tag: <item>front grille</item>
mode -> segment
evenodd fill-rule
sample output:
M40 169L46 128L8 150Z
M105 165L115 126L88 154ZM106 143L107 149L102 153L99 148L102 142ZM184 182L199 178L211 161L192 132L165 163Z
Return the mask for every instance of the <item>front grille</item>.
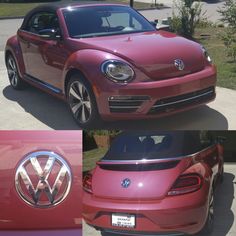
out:
M195 105L206 102L214 98L215 96L215 91L214 87L210 87L210 88L205 89L186 94L181 95L169 98L158 100L153 106L150 110L148 114L156 114L165 112L169 112L174 110L183 108L188 106Z
M136 112L144 102L149 100L150 99L149 96L113 96L108 99L109 104L110 112L115 113L129 113Z

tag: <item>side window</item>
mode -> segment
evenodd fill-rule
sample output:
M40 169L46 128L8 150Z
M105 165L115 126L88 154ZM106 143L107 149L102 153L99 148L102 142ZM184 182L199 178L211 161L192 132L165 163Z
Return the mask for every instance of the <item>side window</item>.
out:
M58 30L59 28L59 24L57 15L53 13L49 12L39 12L41 13L37 13L31 17L26 26L26 29L24 30L37 34L40 30L49 29L54 29Z

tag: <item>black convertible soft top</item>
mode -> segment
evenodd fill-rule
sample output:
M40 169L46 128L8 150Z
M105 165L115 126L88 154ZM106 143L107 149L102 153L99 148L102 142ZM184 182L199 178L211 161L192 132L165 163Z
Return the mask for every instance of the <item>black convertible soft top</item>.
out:
M54 13L59 9L65 8L68 7L88 5L94 5L98 4L105 5L126 5L124 4L118 4L106 2L104 3L100 1L69 1L71 0L64 2L58 2L46 4L40 5L31 10L29 13L27 13L22 24L21 29L24 30L28 21L31 17L33 15L38 12L43 12L45 11Z
M146 131L134 132L130 132L125 132L117 136L113 142L110 148L102 160L106 161L119 160L146 160L157 159L174 158L193 154L203 149L203 146L201 142L200 131Z

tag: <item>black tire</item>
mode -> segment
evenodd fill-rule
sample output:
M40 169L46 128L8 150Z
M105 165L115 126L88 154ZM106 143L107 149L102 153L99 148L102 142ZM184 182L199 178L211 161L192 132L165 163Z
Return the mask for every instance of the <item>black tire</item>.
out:
M14 88L16 90L21 90L25 88L25 83L22 79L19 74L19 72L16 61L13 56L12 54L9 54L6 59L6 64L8 75L9 81L13 89Z
M212 234L214 227L214 193L212 189L210 198L209 203L208 214L206 222L204 226L204 228L203 228L201 233L205 234L203 235L208 235Z
M222 171L219 177L220 184L221 183L223 183L224 179L224 165L222 168Z
M89 83L88 82L80 73L72 75L72 76L69 81L66 89L67 101L71 112L75 120L82 129L94 128L99 124L100 120L97 107L95 96Z

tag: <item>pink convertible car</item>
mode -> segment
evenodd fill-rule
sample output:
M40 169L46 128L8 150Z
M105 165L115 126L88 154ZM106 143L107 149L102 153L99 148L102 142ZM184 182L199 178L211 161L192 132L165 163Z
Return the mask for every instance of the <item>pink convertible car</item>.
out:
M97 164L96 168L89 173L85 175L83 183L84 188L83 207L83 216L86 222L98 230L101 230L103 235L111 234L140 235L171 235L194 234L200 231L203 231L209 234L213 230L214 214L214 192L218 182L222 180L223 176L223 149L221 144L217 141L209 140L204 134L197 132L135 132L131 133L124 133L118 136L114 141L106 155Z
M168 32L158 30L140 14L128 6L112 4L99 4L77 3L70 5L47 5L38 7L27 14L22 25L15 36L11 37L6 43L5 58L10 83L14 89L21 89L26 82L67 101L74 118L82 128L88 128L100 117L105 120L137 119L152 118L179 112L208 102L215 99L216 69L205 49L197 43Z

